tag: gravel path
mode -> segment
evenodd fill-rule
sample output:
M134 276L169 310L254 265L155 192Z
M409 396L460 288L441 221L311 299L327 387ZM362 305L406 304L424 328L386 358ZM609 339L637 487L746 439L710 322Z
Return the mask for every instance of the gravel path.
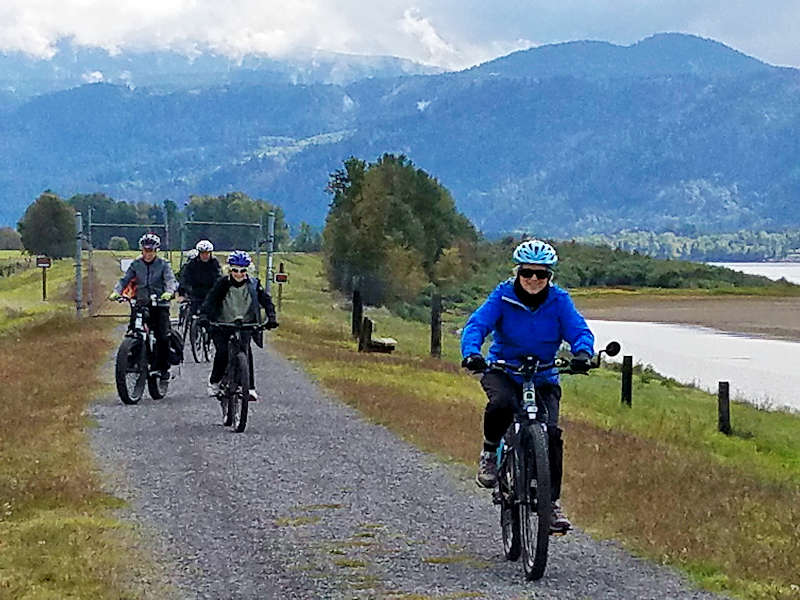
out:
M270 349L256 351L256 375L262 401L252 404L247 430L239 435L222 426L218 404L204 395L209 366L186 363L164 401L145 399L137 406L123 406L115 396L103 397L91 410L99 425L91 430L92 444L107 477L109 492L130 501L124 517L139 525L156 558L172 575L176 598L238 599L243 598L498 598L710 599L718 596L695 591L679 574L633 557L609 543L597 543L579 531L552 541L550 558L544 580L525 584L520 564L503 560L497 514L489 493L477 489L463 472L441 463L401 441L384 428L367 422L355 411L326 395L297 367Z

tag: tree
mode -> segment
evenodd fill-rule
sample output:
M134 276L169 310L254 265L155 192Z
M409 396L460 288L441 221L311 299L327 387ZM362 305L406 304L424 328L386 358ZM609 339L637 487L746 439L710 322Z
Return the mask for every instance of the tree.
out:
M19 250L23 248L21 237L19 233L10 227L2 227L0 230L0 250Z
M313 230L313 229L307 222L301 222L298 233L292 241L291 246L292 251L299 252L317 252L321 249L322 241L320 233Z
M186 212L191 221L200 221L226 223L234 222L249 223L266 223L268 213L275 210L275 249L288 247L289 236L285 226L285 220L283 210L262 200L253 199L241 192L233 192L220 196L190 196L190 201L186 207ZM199 239L210 239L218 249L254 249L258 241L259 229L250 227L203 225L193 227L187 232L186 241L193 246ZM261 233L263 240L267 233L265 229Z
M34 203L29 206L18 226L24 248L32 254L44 254L54 258L61 258L74 253L76 232L75 225L75 212L69 205L55 194L48 190L41 194Z
M129 250L130 247L128 241L125 237L117 236L113 236L109 241L108 245L108 249L116 251L124 251Z
M437 278L437 264L446 249L463 243L474 244L478 236L468 219L456 211L454 201L448 190L402 155L385 154L371 165L353 157L345 161L344 168L331 174L327 189L333 196L323 235L323 245L327 276L332 286L345 291L350 290L356 277L364 300L371 303L411 299L429 282Z

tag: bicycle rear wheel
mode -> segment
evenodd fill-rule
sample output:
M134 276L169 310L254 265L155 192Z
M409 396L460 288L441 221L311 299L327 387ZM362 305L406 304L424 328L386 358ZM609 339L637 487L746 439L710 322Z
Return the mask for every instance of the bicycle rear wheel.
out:
M126 337L121 343L116 356L115 365L115 381L119 397L124 404L137 404L143 395L147 373L146 367L142 358L142 342L138 339Z
M228 367L235 367L235 389L230 396L230 412L232 416L232 425L236 432L243 432L246 426L248 414L249 394L249 371L247 357L244 352L238 352L235 356L235 364Z
M516 468L514 456L514 452L508 445L503 448L503 456L498 475L498 492L500 496L500 507L502 539L504 555L507 560L514 561L518 560L521 551L519 503L516 501L514 472Z
M552 508L550 473L546 436L543 426L537 422L528 426L522 439L522 451L519 456L519 467L517 471L517 492L519 500L523 564L526 580L536 580L542 577L546 568Z

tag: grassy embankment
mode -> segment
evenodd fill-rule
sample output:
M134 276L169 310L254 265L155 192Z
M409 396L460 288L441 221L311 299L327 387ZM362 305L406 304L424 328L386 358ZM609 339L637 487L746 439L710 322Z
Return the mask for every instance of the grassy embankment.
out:
M562 409L566 428L565 503L578 525L598 537L619 539L633 552L683 569L702 586L749 599L787 599L800 597L800 442L800 416L765 412L739 403L733 407L734 436L716 434L716 397L644 372L634 378L634 408L621 407L619 373L604 369L587 377L565 377ZM445 315L443 361L428 358L429 331L426 324L399 319L382 309L366 311L377 322L377 335L390 335L398 340L398 351L392 356L358 354L350 337L350 315L345 300L327 292L318 257L307 255L283 256L292 280L284 289L281 327L274 338L279 350L304 364L308 372L347 403L427 451L474 469L480 444L484 396L477 381L459 371L457 329L460 317Z
M114 518L111 510L120 506L120 501L103 493L86 437L86 409L93 396L104 387L98 368L107 358L117 340L112 333L114 322L104 319L75 320L71 281L74 271L72 259L58 260L48 275L48 302L41 302L41 271L35 268L0 280L0 506L0 598L29 599L117 599L142 597L152 576L137 572L144 563L133 548L133 532ZM98 295L118 273L107 257L99 259L105 285L96 288Z

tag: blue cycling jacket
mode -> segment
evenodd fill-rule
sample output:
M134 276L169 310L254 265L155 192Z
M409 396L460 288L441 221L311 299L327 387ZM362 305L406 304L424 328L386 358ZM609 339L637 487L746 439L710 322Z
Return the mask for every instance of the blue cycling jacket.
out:
M534 355L544 362L551 362L564 339L570 344L572 352L584 351L594 355L594 337L582 315L578 312L568 292L552 283L547 297L543 304L533 310L524 305L515 294L513 285L514 279L510 278L498 285L488 298L469 318L462 332L461 341L461 351L463 357L481 353L481 346L490 332L494 334L487 358L489 362L501 359L512 362L526 355ZM559 383L556 368L541 372L535 379L536 383Z

